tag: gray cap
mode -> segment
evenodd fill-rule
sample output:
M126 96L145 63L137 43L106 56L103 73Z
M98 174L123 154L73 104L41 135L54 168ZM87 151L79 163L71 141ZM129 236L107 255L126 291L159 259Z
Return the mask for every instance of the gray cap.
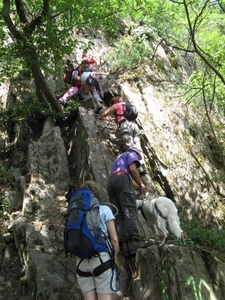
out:
M137 146L133 146L131 147L126 151L135 151L142 159L142 154L143 152L141 148Z

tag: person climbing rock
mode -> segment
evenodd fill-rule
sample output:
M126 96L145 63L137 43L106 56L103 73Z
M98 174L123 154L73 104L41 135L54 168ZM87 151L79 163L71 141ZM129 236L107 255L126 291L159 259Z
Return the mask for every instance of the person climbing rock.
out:
M141 149L142 153L143 153L142 149L141 148L141 138L140 140L141 135L138 124L135 120L133 121L127 119L123 116L124 110L124 105L125 103L121 96L116 96L111 99L110 103L110 107L104 111L103 111L99 117L99 120L103 120L106 116L114 115L114 120L118 127L118 132L121 139L123 143L123 150L125 151L131 147L136 146ZM141 161L141 165L140 166L139 171L141 175L145 175L147 173L145 165L143 161Z
M99 112L103 107L103 102L104 94L102 85L98 76L101 75L109 75L109 72L96 72L97 69L96 66L95 67L86 69L82 74L81 77L81 81L86 90L87 93L90 93L96 105L96 111ZM98 66L102 66L105 62L103 62L103 63Z
M82 100L86 99L87 98L89 94L89 90L86 86L86 85L82 83L81 77L84 71L85 72L92 72L96 71L100 68L102 67L105 62L101 63L102 64L94 65L91 69L89 63L87 60L83 60L79 66L75 69L74 70L72 74L71 85L69 89L59 98L59 102L64 106L66 106L69 100L75 96L77 96ZM98 89L98 87L95 83L95 85L93 88L93 92L90 88L90 92L96 103L100 102L99 103L98 106L100 107L99 111L103 107L101 103L103 101L98 95L96 88ZM103 75L105 74L102 71ZM99 74L101 74L100 71ZM101 91L102 93L102 88Z
M140 165L141 155L141 149L135 146L133 146L125 152L118 156L114 162L109 176L107 187L108 194L110 202L115 205L118 209L118 213L116 217L116 224L117 232L119 237L120 247L125 256L135 254L138 248L147 247L146 243L140 243L139 227L138 212L136 206L136 193L132 183L131 177L139 187L142 194L145 190L145 186L140 176L138 169Z

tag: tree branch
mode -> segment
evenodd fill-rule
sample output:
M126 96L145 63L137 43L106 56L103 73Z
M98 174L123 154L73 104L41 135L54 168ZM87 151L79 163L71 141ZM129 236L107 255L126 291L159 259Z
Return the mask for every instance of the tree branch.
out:
M23 40L23 36L16 28L16 27L12 21L11 17L10 16L10 0L3 0L3 8L2 6L1 14L9 30L11 35L19 41L21 41Z
M212 187L216 193L218 195L224 198L225 198L225 195L220 192L219 186L215 186L213 182L210 178L208 174L196 156L192 151L192 149L190 152L192 156L198 164L205 175L206 178L211 185Z
M28 20L26 16L24 6L22 1L20 0L15 0L16 8L19 18L21 23L26 24L28 23Z
M43 0L43 6L41 14L29 23L28 24L28 19L26 15L26 10L22 1L23 0L15 0L17 12L19 17L22 24L24 24L23 28L24 32L30 36L32 35L37 26L41 25L43 22L43 16L44 16L48 15L49 9L49 0Z
M208 2L209 1L206 1L199 14L196 18L194 22L194 24L192 27L192 23L190 19L190 16L188 8L188 3L184 0L183 4L184 4L185 11L188 23L190 34L190 35L194 49L195 49L195 51L205 64L208 65L211 70L219 77L223 84L225 84L225 79L221 73L214 67L212 63L210 63L206 56L206 55L202 49L199 46L196 41L195 36L196 25L198 20L202 14Z
M48 14L49 10L49 0L43 0L43 9L41 14L42 16L46 16Z

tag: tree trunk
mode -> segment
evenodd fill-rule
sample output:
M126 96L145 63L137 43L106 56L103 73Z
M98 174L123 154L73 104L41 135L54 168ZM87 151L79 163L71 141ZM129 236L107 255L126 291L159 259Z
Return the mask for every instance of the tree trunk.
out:
M62 107L58 101L56 97L52 92L47 83L41 71L39 66L33 62L33 64L31 68L32 74L34 78L35 82L36 89L38 89L42 91L47 100L50 104L53 109L57 112L62 113L63 111Z

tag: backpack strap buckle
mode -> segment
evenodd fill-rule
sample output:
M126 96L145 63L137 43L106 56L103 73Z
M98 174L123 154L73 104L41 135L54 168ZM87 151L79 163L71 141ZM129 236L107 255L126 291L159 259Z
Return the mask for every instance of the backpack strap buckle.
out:
M84 272L77 267L76 272L79 276L84 277L98 276L100 275L107 270L111 268L113 269L113 267L114 269L113 264L111 259L107 261L103 263L102 263L92 271L90 272Z

